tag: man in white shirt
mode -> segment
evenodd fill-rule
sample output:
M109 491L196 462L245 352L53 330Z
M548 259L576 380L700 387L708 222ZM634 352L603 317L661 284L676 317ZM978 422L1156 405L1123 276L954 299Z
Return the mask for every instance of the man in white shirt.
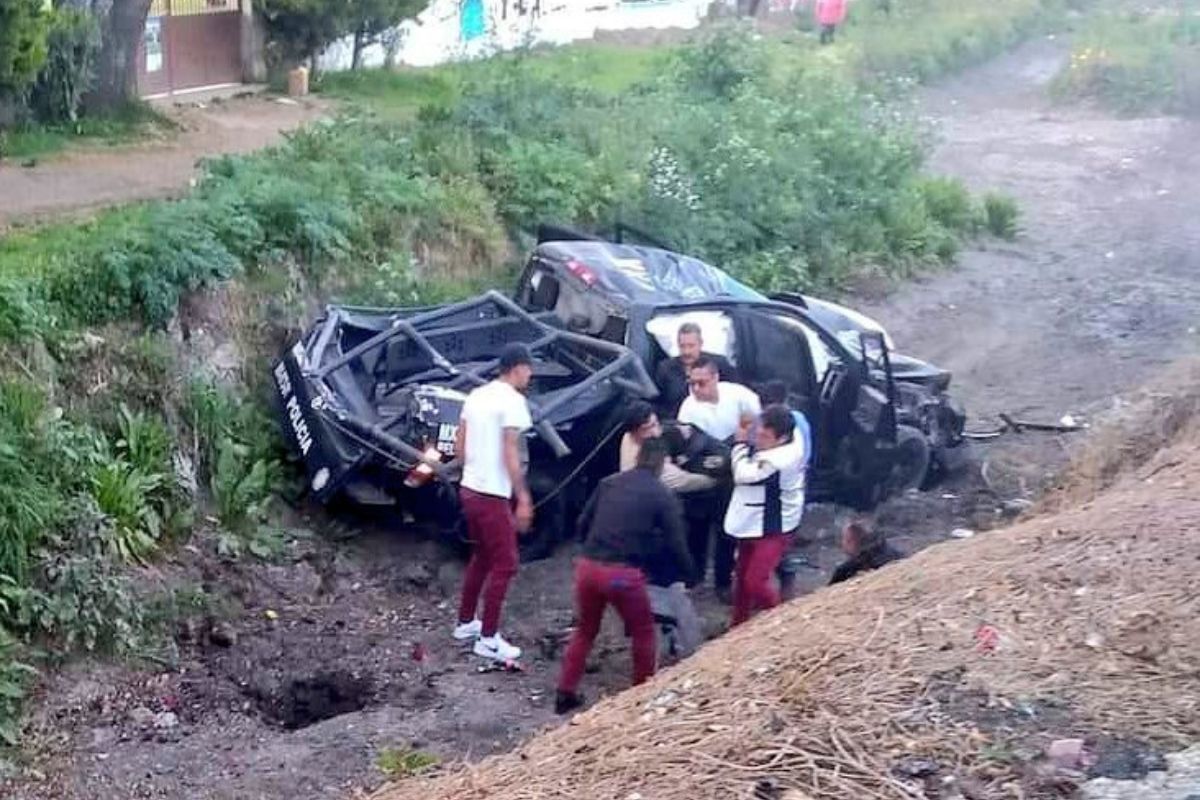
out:
M523 344L510 344L503 349L499 361L499 377L471 392L464 403L456 436L456 455L464 463L459 495L474 551L465 573L455 638L463 641L475 639L474 654L504 662L520 658L521 650L505 641L497 630L507 589L518 568L518 531L529 530L533 515L531 496L525 482L520 449L522 434L532 426L528 405L522 392L528 388L532 375L532 356ZM483 620L475 617L481 594L483 598ZM511 501L516 497L515 516Z
M719 380L719 368L712 359L702 355L692 366L689 373L690 393L679 408L678 421L695 427L714 439L723 442L732 439L746 421L753 421L762 410L758 395L743 385ZM728 489L717 489L705 496L697 495L690 497L685 508L689 530L689 546L697 572L694 583L702 583L707 570L709 545L718 517L727 506ZM730 538L717 533L713 547L714 588L722 602L729 602L734 560L734 543Z
M748 422L740 428L732 453L733 491L724 522L727 537L737 542L737 567L732 624L736 626L746 621L754 610L772 608L780 602L780 595L769 582L787 548L790 537L800 525L805 499L805 456L803 440L795 432L795 423L790 411L782 405L772 405L764 411L756 432L753 451L749 443L751 426Z
M696 426L714 438L723 441L731 439L737 432L743 420L756 418L761 411L760 400L755 393L743 385L720 380L718 366L706 356L701 356L692 367L689 374L690 395L683 401L678 413L678 421Z

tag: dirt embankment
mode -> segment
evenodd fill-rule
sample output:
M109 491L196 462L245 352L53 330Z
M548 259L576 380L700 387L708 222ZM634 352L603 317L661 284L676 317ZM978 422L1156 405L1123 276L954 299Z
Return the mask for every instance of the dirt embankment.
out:
M1153 480L1131 475L1093 501L963 543L945 543L845 586L824 590L754 620L643 687L623 693L514 752L433 781L412 781L378 794L377 800L601 798L770 798L774 800L869 798L1067 796L1086 774L1130 777L1154 765L1153 748L1180 749L1200 740L1200 598L1194 590L1195 565L1200 558L1200 455L1191 436L1171 450ZM1054 765L1039 756L1054 739L1084 739L1085 755Z

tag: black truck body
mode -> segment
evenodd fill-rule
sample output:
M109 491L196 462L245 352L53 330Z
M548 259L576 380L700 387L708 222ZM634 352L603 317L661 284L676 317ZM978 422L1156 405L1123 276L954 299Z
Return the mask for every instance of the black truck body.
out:
M655 400L658 393L650 377L669 352L679 322L698 321L716 349L735 363L742 381L754 387L774 378L787 384L790 404L808 417L815 437L808 496L869 508L896 490L918 486L954 463L963 448L963 413L947 394L950 374L917 360L891 353L887 335L875 322L834 304L799 295L763 296L710 265L668 250L563 235L557 232L534 248L511 299L494 291L461 303L423 309L377 309L331 306L273 368L283 422L293 445L303 458L312 494L324 502L342 496L367 504L400 504L416 516L436 520L449 531L458 527L453 440L464 393L494 377L501 346L516 340L532 346L536 363L529 398L535 428L527 435L529 480L538 510L535 534L527 540L526 556L546 555L568 532L566 525L598 479L616 470L617 446L625 409L633 399Z

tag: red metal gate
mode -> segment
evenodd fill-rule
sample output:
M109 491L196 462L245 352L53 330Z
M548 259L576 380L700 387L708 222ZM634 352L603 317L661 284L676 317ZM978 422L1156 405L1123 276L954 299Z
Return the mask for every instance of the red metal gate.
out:
M139 55L139 93L144 96L168 93L209 86L242 82L243 75L241 56L242 15L241 0L154 0L149 13Z

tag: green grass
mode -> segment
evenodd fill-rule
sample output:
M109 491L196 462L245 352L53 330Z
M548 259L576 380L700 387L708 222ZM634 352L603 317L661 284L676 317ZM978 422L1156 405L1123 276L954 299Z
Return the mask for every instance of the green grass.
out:
M75 145L112 146L133 142L152 134L174 130L174 123L147 104L136 103L110 115L82 117L77 123L56 125L24 124L10 130L0 130L0 160L26 163L51 156Z
M521 53L497 56L487 60L449 65L429 69L369 70L322 74L314 88L326 96L365 108L385 119L400 122L413 120L421 109L427 107L450 108L460 97L464 83L480 78L503 62L528 61L534 75L552 78L561 85L589 89L614 96L654 76L668 59L672 49L668 47L653 48L604 44L582 43L574 46L555 48L540 48Z
M1162 113L1200 116L1200 0L1180 0L1131 10L1124 4L1108 3L1086 22L1077 36L1070 60L1052 85L1052 92L1061 99L1094 101L1121 114L1129 115Z
M760 45L768 55L770 72L781 77L805 70L833 70L865 84L903 76L924 82L980 62L999 53L1033 33L1062 25L1069 9L1087 7L1093 0L910 0L892 4L891 14L883 13L881 5L863 0L851 6L848 22L835 47L820 47L807 19L798 17L795 29L765 34ZM361 105L389 120L412 120L423 106L450 107L460 97L462 86L494 69L498 63L527 60L534 74L568 86L615 96L661 75L674 52L685 45L636 45L581 43L562 47L546 46L478 61L429 68L330 73L322 75L314 88L327 96Z

